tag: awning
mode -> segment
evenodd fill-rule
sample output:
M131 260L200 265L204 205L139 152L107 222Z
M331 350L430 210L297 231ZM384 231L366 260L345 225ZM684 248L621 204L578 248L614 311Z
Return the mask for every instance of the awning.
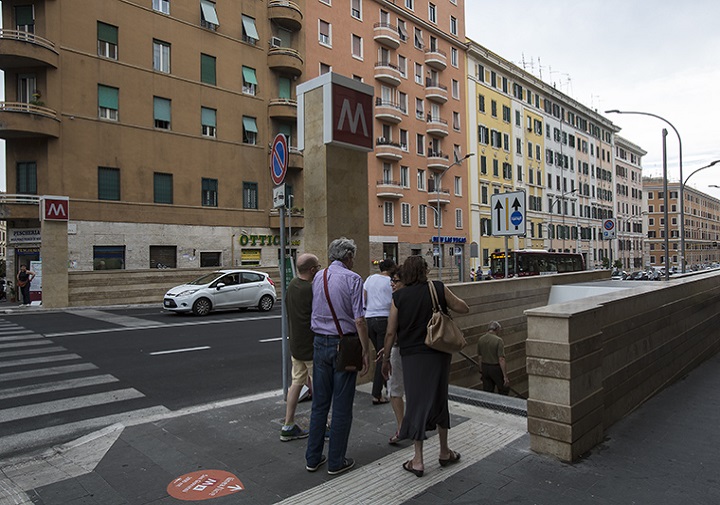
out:
M219 20L215 8L215 3L208 0L201 0L201 8L203 16L206 22L213 23L211 24L219 25Z
M119 90L116 88L100 85L98 87L98 106L106 108L116 110L118 110L119 106L118 95Z
M201 110L201 122L203 126L211 126L216 127L216 111L213 109L202 107Z
M243 116L243 126L246 131L251 132L257 133L258 131L255 118Z
M257 85L258 83L257 81L255 69L248 67L243 66L242 68L243 76L244 81L249 84Z
M154 97L154 119L164 121L171 121L171 102L169 99Z
M242 22L246 35L250 38L254 39L259 40L259 36L256 27L254 19L243 15L242 18Z

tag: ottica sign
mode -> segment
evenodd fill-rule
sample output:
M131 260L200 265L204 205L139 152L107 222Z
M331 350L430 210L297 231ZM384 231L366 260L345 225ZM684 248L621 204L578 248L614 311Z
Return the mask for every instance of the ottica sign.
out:
M43 196L40 200L40 220L57 221L69 221L69 197L53 196Z

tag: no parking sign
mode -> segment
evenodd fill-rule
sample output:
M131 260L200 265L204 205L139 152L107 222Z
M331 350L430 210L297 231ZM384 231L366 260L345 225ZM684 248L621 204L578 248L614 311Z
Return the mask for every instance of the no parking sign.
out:
M271 176L275 185L279 185L283 183L287 172L288 160L288 149L286 136L283 134L278 134L273 141L271 155Z
M616 224L614 219L606 219L603 223L603 239L612 239L616 237Z

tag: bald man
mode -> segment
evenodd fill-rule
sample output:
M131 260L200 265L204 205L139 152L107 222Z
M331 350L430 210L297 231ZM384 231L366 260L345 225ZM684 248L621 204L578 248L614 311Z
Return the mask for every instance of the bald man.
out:
M281 430L280 441L289 441L308 437L308 431L296 425L294 419L300 393L312 372L314 334L310 326L312 310L312 280L320 267L317 256L306 253L300 255L296 261L297 277L293 278L287 287L285 303L287 307L289 330L289 340L292 364L292 383L288 390L285 423Z

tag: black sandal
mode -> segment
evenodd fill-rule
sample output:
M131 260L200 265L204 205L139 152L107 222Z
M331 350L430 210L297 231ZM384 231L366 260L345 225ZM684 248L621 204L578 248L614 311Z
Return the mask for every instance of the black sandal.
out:
M418 470L413 468L412 465L412 460L409 460L402 464L403 469L414 474L417 477L422 477L424 473L424 470Z

